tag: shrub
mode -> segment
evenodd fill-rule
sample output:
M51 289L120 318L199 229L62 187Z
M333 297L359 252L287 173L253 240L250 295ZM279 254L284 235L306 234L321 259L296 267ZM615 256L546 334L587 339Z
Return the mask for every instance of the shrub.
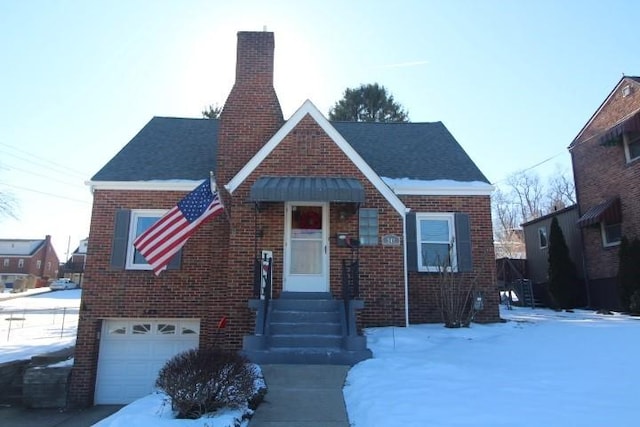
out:
M636 292L640 292L640 241L636 238L630 240L623 236L618 254L619 258L618 281L618 288L620 299L622 306L625 311L633 311L631 305L632 301L632 297Z
M632 295L630 299L629 309L630 313L636 315L640 314L640 290L636 290Z
M246 407L250 404L256 406L256 396L263 396L263 390L256 390L256 382L258 375L247 359L236 353L222 350L221 349L194 349L183 352L170 359L160 371L155 385L170 397L173 410L177 411L177 418L183 418L196 419L207 413L213 412L223 407L236 408Z

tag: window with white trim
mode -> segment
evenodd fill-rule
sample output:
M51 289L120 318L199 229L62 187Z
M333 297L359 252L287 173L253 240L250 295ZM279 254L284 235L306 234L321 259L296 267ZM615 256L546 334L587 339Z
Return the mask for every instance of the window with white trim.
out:
M7 258L6 257L3 261L3 265L4 267L8 267L10 262L11 261Z
M418 254L418 271L433 272L441 271L442 267L453 267L453 271L457 271L456 250L453 244L455 240L455 235L454 218L453 214L441 214L420 213L416 214L417 224L418 243L419 247Z
M601 233L603 245L605 247L616 246L620 244L622 237L622 224L620 223L609 224L602 222L600 223L601 229Z
M36 268L39 270L41 268L42 262L41 260L37 260L36 264Z
M23 268L24 266L24 259L19 259L18 262L18 268Z
M548 240L546 227L540 227L539 229L538 227L538 232L539 248L542 249L547 248L548 244Z
M131 210L127 248L126 263L126 269L143 270L151 270L152 268L141 254L137 251L133 245L134 240L162 217L166 211L160 210Z
M640 132L628 132L623 135L624 149L627 163L631 162L639 158L640 158Z

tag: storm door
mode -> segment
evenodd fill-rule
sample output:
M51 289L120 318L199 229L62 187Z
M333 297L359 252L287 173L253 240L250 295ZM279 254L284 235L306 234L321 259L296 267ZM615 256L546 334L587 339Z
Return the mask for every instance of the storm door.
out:
M293 202L286 203L285 226L285 241L284 290L294 292L328 292L328 287L328 207L327 203L314 203Z

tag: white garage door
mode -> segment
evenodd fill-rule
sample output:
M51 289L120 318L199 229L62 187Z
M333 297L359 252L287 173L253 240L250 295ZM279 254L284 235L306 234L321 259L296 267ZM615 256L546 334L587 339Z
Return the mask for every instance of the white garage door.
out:
M152 392L159 370L173 356L185 350L198 347L199 335L199 320L155 319L112 319L103 321L98 362L95 396L95 404L127 404Z

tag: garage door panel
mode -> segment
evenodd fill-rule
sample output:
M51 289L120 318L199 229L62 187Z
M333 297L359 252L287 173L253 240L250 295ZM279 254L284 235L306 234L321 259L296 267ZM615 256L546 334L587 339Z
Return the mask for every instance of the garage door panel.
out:
M127 404L154 391L154 385L159 371L170 358L185 350L198 347L199 321L192 319L185 320L167 319L150 320L130 319L104 320L98 363L95 398L95 404ZM185 330L196 332L186 334L180 332Z

